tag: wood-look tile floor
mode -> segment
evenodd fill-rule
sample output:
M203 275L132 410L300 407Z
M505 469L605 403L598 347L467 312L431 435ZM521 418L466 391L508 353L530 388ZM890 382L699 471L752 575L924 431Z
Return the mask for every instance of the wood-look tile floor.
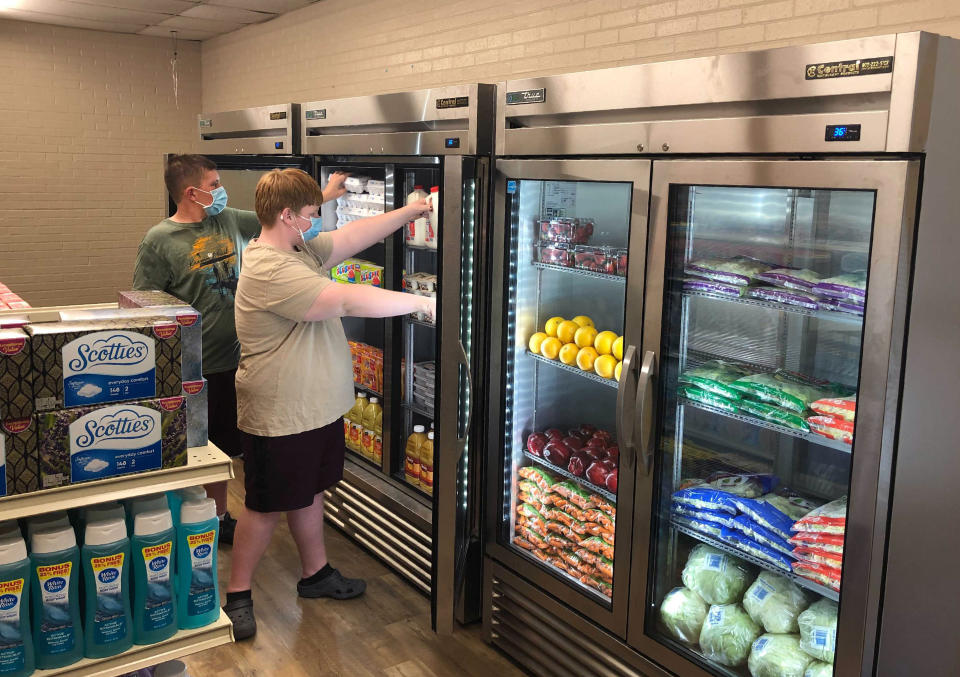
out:
M252 639L206 651L183 658L192 677L304 677L331 676L443 677L457 675L512 677L524 674L482 640L479 624L457 629L452 637L438 637L430 628L430 602L397 575L328 524L325 531L328 553L332 564L349 576L366 578L368 586L364 597L347 601L299 599L295 590L300 574L296 548L286 523L282 520L257 571L253 591L259 633ZM231 482L229 504L233 515L242 511L242 463L237 463L238 478ZM220 580L225 583L229 576L230 546L221 546L219 553Z

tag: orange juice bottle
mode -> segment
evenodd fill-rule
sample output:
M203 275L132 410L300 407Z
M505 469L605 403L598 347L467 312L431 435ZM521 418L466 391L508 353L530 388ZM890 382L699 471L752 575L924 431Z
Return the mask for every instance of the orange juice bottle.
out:
M364 409L362 417L362 431L361 452L363 456L371 460L374 460L374 444L375 428L377 413L382 411L377 397L371 397L368 404Z
M373 455L372 460L379 465L382 464L382 428L383 412L381 407L377 412L374 430Z
M413 433L409 436L405 450L405 459L404 472L405 480L414 486L419 487L420 477L420 448L426 439L425 428L421 425L415 425Z
M364 392L358 392L354 406L347 416L350 422L350 427L349 438L346 444L347 448L357 453L361 453L362 447L362 419L364 408L367 406L368 402Z
M420 488L425 492L432 495L433 491L434 459L434 432L427 433L427 437L420 446L420 476L419 480Z

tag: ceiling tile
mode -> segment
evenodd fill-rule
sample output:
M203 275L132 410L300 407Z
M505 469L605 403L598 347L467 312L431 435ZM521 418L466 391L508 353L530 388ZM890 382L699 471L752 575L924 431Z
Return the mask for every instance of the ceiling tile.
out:
M192 29L217 32L218 33L226 33L243 27L245 24L235 22L219 21L181 16L177 16L164 19L156 24L174 29Z
M130 24L90 20L74 17L58 16L50 14L13 9L0 10L0 18L20 20L22 21L40 23L102 31L124 33L136 33L144 28L144 24Z
M197 2L190 0L70 0L78 4L85 4L98 6L120 8L169 14L177 14L185 10L196 6Z
M200 41L214 36L219 33L212 31L181 29L173 29L177 31L177 40L193 40ZM172 37L170 33L171 28L160 26L151 26L139 31L140 35L168 38Z
M317 0L215 0L215 4L223 6L234 7L258 11L276 13L283 13L309 5Z
M279 15L275 13L259 12L239 8L222 6L210 4L200 4L179 13L183 16L247 24L257 23L271 19Z
M147 25L162 21L170 15L157 12L138 11L120 8L115 8L84 4L67 0L19 0L18 9L28 11L89 20L105 22L134 24L139 23Z

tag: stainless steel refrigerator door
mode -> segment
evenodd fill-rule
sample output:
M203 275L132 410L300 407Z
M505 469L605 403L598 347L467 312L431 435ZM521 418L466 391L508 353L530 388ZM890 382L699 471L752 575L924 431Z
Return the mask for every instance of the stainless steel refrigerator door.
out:
M850 471L846 534L836 646L835 676L870 674L875 641L892 457L896 426L905 315L920 163L914 161L874 160L824 161L746 161L720 160L658 162L654 165L650 238L642 353L653 363L671 359L662 353L668 269L668 243L672 230L684 224L671 223L670 192L676 187L733 187L860 191L873 193L872 240L869 250L866 311L863 317L855 437ZM653 594L657 573L654 545L663 532L657 532L659 501L656 478L662 471L666 452L660 453L660 421L653 411L664 402L647 400L646 411L636 413L644 421L640 435L633 564L628 642L644 654L678 674L707 674L705 664L687 650L687 657L655 638L659 631L653 618L659 602ZM646 377L645 383L655 394L656 372ZM728 674L715 666L711 673Z
M489 406L487 435L486 554L597 624L622 637L626 634L630 583L630 551L633 522L634 465L632 408L640 366L635 358L640 342L651 162L641 160L499 160L494 173L494 206L490 335ZM568 399L562 406L584 417L602 407L602 413L616 423L622 469L616 494L615 551L610 597L586 589L557 568L544 565L513 544L515 504L517 497L517 470L520 464L538 464L514 441L518 434L512 422L514 358L524 360L524 371L541 367L541 357L524 355L528 335L519 335L532 327L516 328L514 303L521 293L513 287L518 265L551 269L549 265L530 263L532 251L518 251L514 226L520 228L520 197L526 183L546 192L548 184L562 203L564 184L593 195L598 187L617 200L618 229L623 227L622 245L630 253L627 279L618 283L608 274L584 275L584 271L569 269L577 284L610 286L590 288L599 294L592 305L584 300L584 313L616 308L624 335L622 371L619 383L595 384L594 397ZM595 375L559 365L544 367L544 379L556 379L558 389L571 386L561 379L598 379ZM552 472L565 475L582 489L587 487L572 473L555 468ZM569 274L553 265L551 275L564 276ZM570 289L570 302L577 302L581 295ZM532 223L526 223L525 230L532 239ZM575 210L577 197L568 197Z
M474 511L480 507L472 504L471 469L471 453L478 453L474 411L478 403L474 370L476 294L480 291L475 278L477 257L479 253L478 231L486 197L489 165L485 159L455 156L445 158L443 162L440 234L440 299L438 307L439 359L438 386L439 390L437 428L439 441L434 458L434 547L432 608L434 628L440 634L450 634L453 630L456 610L464 589L471 539L477 536L472 530Z

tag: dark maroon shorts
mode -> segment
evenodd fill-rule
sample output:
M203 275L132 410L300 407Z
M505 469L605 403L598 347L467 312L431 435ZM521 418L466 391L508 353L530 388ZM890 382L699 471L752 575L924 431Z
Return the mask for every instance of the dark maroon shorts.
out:
M317 495L339 482L343 476L345 449L342 417L325 427L296 434L276 437L264 437L241 432L244 461L246 504L247 509L262 513L291 511L309 507Z
M237 427L237 401L235 381L236 370L210 374L206 374L208 393L208 432L209 438L218 448L231 457L238 457L243 453L241 445L241 432Z

